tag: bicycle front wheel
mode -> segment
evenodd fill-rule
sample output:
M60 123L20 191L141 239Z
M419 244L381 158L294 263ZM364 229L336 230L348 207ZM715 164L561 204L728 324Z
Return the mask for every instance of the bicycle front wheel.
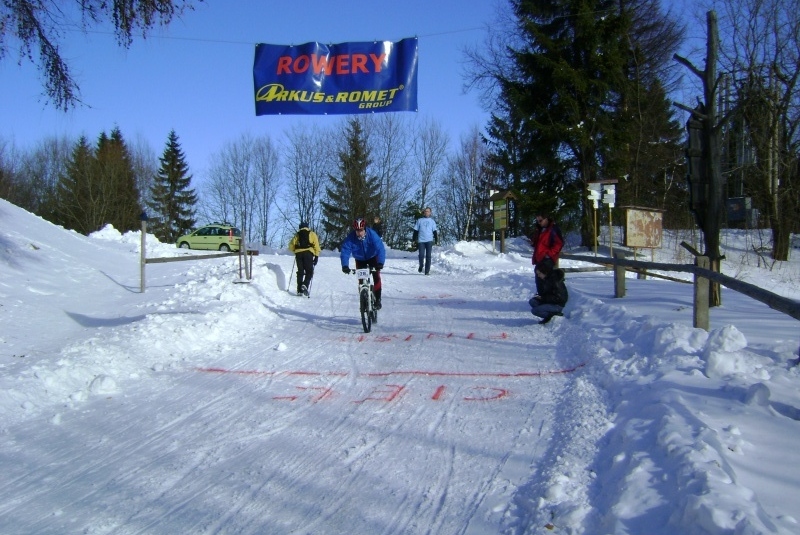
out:
M376 298L373 292L370 292L371 302L372 302L371 313L371 317L373 325L378 323L378 310L375 305Z
M371 331L372 321L370 306L370 299L369 290L365 288L360 293L360 309L362 324L365 333L369 333Z

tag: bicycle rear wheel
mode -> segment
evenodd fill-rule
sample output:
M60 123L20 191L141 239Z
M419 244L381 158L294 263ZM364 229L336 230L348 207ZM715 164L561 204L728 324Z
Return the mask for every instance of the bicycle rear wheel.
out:
M370 294L367 288L360 291L360 309L362 324L365 333L369 333L371 330L372 322L372 318L370 310Z

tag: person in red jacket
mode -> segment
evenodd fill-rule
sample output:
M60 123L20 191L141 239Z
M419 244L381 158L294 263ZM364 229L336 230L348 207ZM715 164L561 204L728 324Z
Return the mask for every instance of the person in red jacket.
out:
M550 258L556 267L558 266L558 258L563 246L563 238L560 230L551 217L547 215L537 216L537 224L531 238L531 243L533 248L532 263L534 266L538 264L546 258Z
M531 237L531 244L533 248L532 261L534 268L539 265L546 259L551 259L553 267L558 267L558 258L563 246L563 237L561 231L554 221L552 217L548 215L539 215L536 219L536 226ZM541 282L540 278L536 277L535 281L538 295L542 293Z

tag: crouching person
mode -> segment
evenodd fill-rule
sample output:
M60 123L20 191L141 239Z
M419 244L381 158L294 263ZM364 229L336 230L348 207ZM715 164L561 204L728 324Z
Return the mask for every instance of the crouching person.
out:
M554 263L549 257L537 264L535 270L538 293L529 300L532 314L542 319L539 324L546 324L555 316L563 316L562 311L568 300L568 292L565 282L565 274L562 269L554 268Z

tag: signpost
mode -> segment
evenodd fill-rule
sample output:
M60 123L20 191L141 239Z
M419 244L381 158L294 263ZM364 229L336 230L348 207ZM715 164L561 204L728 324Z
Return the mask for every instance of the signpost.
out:
M610 255L613 256L613 234L612 211L615 205L616 197L615 187L618 182L617 178L608 180L602 180L588 183L588 199L592 201L594 210L594 241L595 255L597 255L597 237L598 233L597 218L597 210L600 201L608 206L609 210L609 232L610 240L609 245L610 251Z
M490 196L489 200L492 206L493 218L493 232L500 231L500 252L504 253L505 249L504 244L505 231L508 227L508 212L509 202L516 199L512 192L507 190L503 191L499 191Z

